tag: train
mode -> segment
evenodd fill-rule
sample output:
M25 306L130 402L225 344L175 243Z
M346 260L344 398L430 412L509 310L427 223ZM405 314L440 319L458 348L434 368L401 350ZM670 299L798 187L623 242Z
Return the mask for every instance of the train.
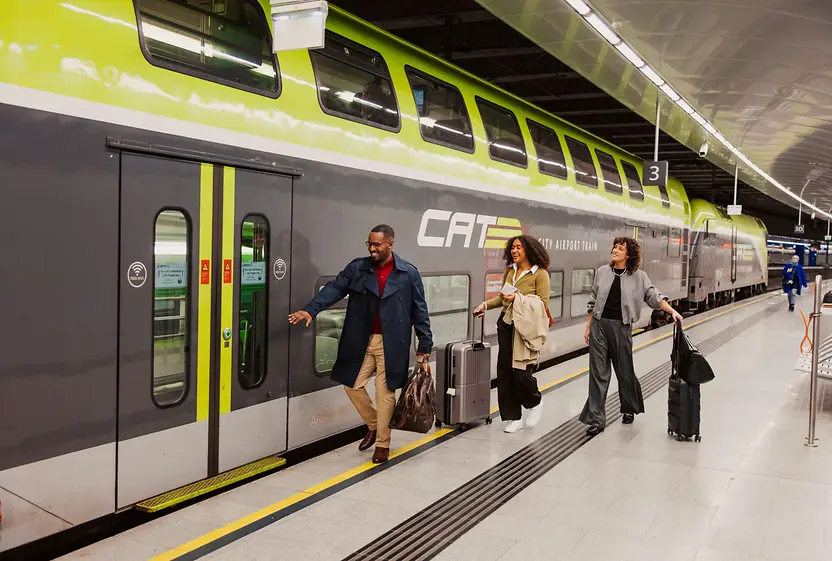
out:
M5 318L0 345L0 499L4 513L0 553L129 509L169 492L353 430L362 423L341 388L329 379L344 321L345 302L321 314L310 328L290 327L287 316L304 305L353 258L364 254L367 232L381 222L396 229L395 251L418 267L424 282L435 346L480 335L470 309L500 289L505 241L520 232L536 237L552 255L550 308L554 321L544 361L582 350L587 301L596 269L608 261L613 236L632 235L642 244L642 267L677 309L695 312L765 291L767 283L766 226L757 218L727 215L724 208L687 196L683 184L671 177L666 187L643 186L639 158L331 5L324 49L272 53L268 0L8 0L0 28L0 238L6 241L0 275L0 310ZM645 308L636 329L660 325L664 317ZM496 345L495 312L489 311L483 335Z

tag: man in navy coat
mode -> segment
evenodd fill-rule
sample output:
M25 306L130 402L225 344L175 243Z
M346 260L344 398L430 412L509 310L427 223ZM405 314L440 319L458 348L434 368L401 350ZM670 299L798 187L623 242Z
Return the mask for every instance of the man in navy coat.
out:
M290 315L289 322L293 325L305 320L307 328L318 314L348 296L347 313L331 378L344 385L347 394L369 430L359 446L362 451L376 443L373 463L388 461L391 438L390 421L395 408L395 390L403 388L407 381L412 333L415 328L418 339L417 361L427 361L433 346L428 309L421 276L415 267L393 252L394 232L389 225L379 225L372 229L366 243L370 256L352 261L301 310ZM375 377L377 412L365 388L374 373Z

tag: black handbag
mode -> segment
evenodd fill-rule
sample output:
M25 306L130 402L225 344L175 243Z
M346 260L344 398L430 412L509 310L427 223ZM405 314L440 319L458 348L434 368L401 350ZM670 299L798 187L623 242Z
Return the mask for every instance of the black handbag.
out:
M429 362L425 360L424 362L419 362L401 393L388 428L426 434L433 426L436 415L436 396L434 382L431 375Z
M681 325L677 321L674 325L674 336L672 353L671 357L676 375L690 385L701 385L712 381L715 377L712 369L705 358L684 332Z

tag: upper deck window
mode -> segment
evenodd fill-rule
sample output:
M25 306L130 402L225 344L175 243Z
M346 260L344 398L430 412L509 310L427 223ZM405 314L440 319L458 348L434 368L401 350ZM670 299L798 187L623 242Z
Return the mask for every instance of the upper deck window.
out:
M455 87L407 66L406 71L417 109L421 134L424 140L468 152L474 152L474 140L468 113L461 92Z
M327 31L324 49L309 51L314 70L321 107L325 113L358 122L396 132L400 129L400 118L396 99L388 67L380 54L345 38Z
M565 136L567 147L572 157L575 175L577 183L594 188L598 187L597 171L588 146L584 143L569 136Z
M631 199L642 201L644 200L644 196L642 184L637 169L629 162L621 160L621 164L627 179L629 194Z
M601 150L596 149L596 156L601 168L605 190L615 194L622 194L623 190L621 177L614 158L609 154Z
M486 132L489 148L490 157L497 161L522 167L527 167L527 155L519 124L514 113L498 105L477 97L476 101Z
M563 152L559 139L555 131L531 120L527 120L528 125L536 152L538 162L538 166L540 173L563 179L567 179L567 169Z
M280 85L275 56L271 49L271 32L263 10L257 0L135 0L142 49L148 61L155 65L204 79L271 97L279 96Z

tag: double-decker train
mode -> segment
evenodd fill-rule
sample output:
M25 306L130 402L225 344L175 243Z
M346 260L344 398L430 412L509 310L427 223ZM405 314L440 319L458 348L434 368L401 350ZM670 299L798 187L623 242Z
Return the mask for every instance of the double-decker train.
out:
M0 25L0 239L4 240L0 288L0 498L4 511L0 552L133 506L154 496L349 430L361 422L341 388L328 378L344 323L345 302L320 315L311 328L290 327L287 320L351 259L364 253L367 231L380 222L395 227L395 250L417 266L423 276L436 346L480 334L469 310L500 289L505 241L521 231L540 239L552 256L550 310L555 319L545 360L582 349L588 295L596 268L608 260L613 236L635 236L643 247L643 269L678 308L700 309L764 291L767 281L766 228L757 218L729 215L707 201L689 200L681 183L671 179L666 188L643 186L639 158L336 8L331 7L325 49L272 54L267 0L7 0ZM646 308L637 329L662 321ZM495 318L490 311L485 335L495 342Z

